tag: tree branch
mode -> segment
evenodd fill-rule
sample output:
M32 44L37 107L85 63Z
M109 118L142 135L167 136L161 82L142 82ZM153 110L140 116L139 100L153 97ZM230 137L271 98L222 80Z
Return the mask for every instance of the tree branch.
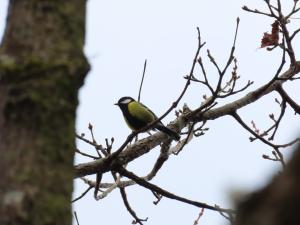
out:
M192 112L179 116L173 123L167 127L173 128L176 127L180 130L186 126L189 121L200 122L206 120L213 120L223 116L229 115L233 112L250 104L256 101L265 95L269 94L273 91L278 89L278 87L288 79L300 72L300 62L296 62L296 67L291 67L285 72L279 76L280 80L275 80L272 84L268 86L264 85L240 98L240 99L234 101L218 108L208 110L204 113L200 112L195 115L191 116ZM80 177L93 174L97 172L105 173L111 170L113 164L118 161L118 165L119 164L123 165L147 153L169 137L159 132L144 139L139 140L139 141L123 150L117 158L113 159L111 155L101 159L99 159L86 163L75 165L75 177Z

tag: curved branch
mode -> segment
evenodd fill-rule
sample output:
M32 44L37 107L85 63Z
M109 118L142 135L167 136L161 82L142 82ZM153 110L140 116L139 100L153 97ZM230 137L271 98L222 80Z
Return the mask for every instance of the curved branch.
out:
M178 196L163 189L153 184L152 184L137 176L133 173L121 167L116 167L118 168L115 168L121 175L131 179L135 181L138 184L150 190L160 194L165 197L179 201L192 205L196 206L196 207L209 209L215 211L227 213L231 213L230 214L234 213L234 210L230 209L226 209L209 205L205 203L195 201L191 200Z
M288 102L289 105L294 109L295 113L300 114L300 107L287 93L283 88L281 85L279 86L278 86L277 90L278 92L285 101Z

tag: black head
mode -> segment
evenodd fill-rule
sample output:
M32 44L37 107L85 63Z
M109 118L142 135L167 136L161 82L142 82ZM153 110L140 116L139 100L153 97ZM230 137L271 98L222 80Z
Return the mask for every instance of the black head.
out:
M135 101L132 97L125 96L127 97L123 97L118 100L118 101L119 102L114 104L117 105L120 107L128 105L129 103Z

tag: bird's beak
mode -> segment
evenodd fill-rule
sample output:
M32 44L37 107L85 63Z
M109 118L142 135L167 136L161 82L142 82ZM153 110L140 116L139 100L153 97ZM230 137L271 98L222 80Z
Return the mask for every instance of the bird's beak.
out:
M116 103L113 105L120 106L118 105L120 104Z

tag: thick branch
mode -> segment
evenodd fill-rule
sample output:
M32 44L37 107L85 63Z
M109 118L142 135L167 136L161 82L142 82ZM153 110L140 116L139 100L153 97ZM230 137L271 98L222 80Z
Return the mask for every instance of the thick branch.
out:
M296 62L297 67L291 67L279 77L279 80L274 81L270 86L266 88L266 85L264 85L254 91L248 93L248 94L241 98L231 103L225 105L221 107L214 109L208 111L202 115L199 112L198 117L193 118L198 122L198 121L202 121L203 119L208 120L212 120L222 116L232 114L230 113L239 109L256 101L265 95L266 95L277 89L283 83L287 80L295 75L300 72L300 61Z
M174 126L180 130L184 128L189 121L199 122L205 120L213 120L223 116L228 115L237 110L251 103L256 101L263 96L273 91L278 89L278 87L288 79L292 77L300 71L300 62L297 62L297 67L292 67L290 68L280 76L280 80L275 80L272 84L267 86L265 85L249 93L243 97L233 102L220 107L215 109L208 110L203 114L200 112L193 117L189 117L193 112L183 115L179 116L169 127L172 129ZM81 177L87 175L94 174L98 172L104 173L112 169L112 165L116 162L121 165L128 163L145 154L160 144L160 143L168 138L167 136L159 132L149 137L144 139L143 139L128 147L115 159L110 156L90 162L76 165L75 168L75 177Z

